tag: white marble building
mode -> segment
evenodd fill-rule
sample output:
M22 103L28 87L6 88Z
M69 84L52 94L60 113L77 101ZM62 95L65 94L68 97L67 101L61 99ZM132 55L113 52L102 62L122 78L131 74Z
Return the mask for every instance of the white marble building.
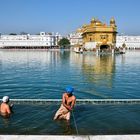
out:
M13 46L18 47L50 47L54 46L52 47L58 46L58 42L61 38L61 35L57 33L56 34L52 33L48 33L48 34L44 32L40 32L40 34L38 35L29 35L31 34L23 35L0 35L0 48L9 47L15 47Z
M125 44L128 49L140 49L140 36L119 36L119 34L116 38L116 47L122 47L122 44Z
M72 46L76 45L77 44L82 45L83 42L81 33L79 32L73 32L75 33L71 33L68 38L69 39Z

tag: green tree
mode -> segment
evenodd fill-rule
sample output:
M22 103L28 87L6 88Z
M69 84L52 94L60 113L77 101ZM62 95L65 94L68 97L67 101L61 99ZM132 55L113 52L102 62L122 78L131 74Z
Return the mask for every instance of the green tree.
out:
M58 43L58 44L60 47L61 48L70 48L70 41L66 38L62 38Z
M11 33L8 35L18 35L15 33Z
M19 33L21 34L19 35L27 35L28 33L23 31Z

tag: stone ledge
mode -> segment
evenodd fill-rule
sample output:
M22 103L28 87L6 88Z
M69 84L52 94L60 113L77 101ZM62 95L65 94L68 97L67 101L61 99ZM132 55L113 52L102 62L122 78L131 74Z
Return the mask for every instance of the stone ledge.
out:
M140 135L100 135L96 136L90 135L89 138L89 140L140 140Z
M68 135L69 136L63 135L0 135L0 140L140 140L140 135L96 135L98 136L94 135L81 135L75 136L77 135L73 136L75 135L70 136Z

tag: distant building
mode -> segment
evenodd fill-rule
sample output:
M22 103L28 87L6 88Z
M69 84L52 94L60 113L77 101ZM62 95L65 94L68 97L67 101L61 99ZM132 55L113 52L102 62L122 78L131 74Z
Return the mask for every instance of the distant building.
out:
M126 36L121 35L117 35L116 38L116 47L118 48L123 46L124 43L126 47L128 49L140 49L140 36L136 36L124 35ZM82 40L82 35L80 35L76 33L71 33L69 39L71 43L72 46L76 46L78 43L76 42L81 42L80 45L82 45L83 41L82 42L83 38Z
M123 44L125 44L126 48L129 49L140 49L140 36L130 36L124 35L126 36L122 35L118 35L120 36L117 36L116 41L116 46L117 48L122 47Z
M79 45L83 45L83 42L81 29L78 29L77 31L70 34L68 38L70 42L70 43L72 46Z
M70 34L69 37L70 42L72 46L86 48L84 49L91 50L113 49L116 47L119 48L119 47L121 48L125 46L128 49L140 49L140 36L118 35L117 34L117 27L114 18L111 18L110 23L110 25L107 25L98 20L94 18L93 18L90 23L89 25L84 25L75 32Z
M58 42L61 38L61 35L57 33L56 34L52 33L39 32L41 33L38 35L32 35L28 34L24 35L0 35L0 48L5 48L20 47L18 48L23 47L39 47L37 48L42 47L54 47L58 46Z
M107 24L103 23L100 21L94 18L93 18L90 23L89 25L84 25L82 26L82 30L83 44L84 48L89 49L100 49L98 50L106 49L110 49L114 48L116 44L116 40L117 28L114 18L111 18L110 23L110 25L105 25Z

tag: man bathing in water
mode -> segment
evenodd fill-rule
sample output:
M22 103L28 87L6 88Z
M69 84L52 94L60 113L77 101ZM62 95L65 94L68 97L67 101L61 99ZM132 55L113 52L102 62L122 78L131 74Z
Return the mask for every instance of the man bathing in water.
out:
M9 105L8 102L9 104L9 97L8 96L4 96L2 99L2 104L0 106L0 114L5 117L9 117L12 112L11 107L12 109L13 104Z
M74 88L73 88L69 86L69 87L66 88L66 92L63 94L62 99L62 103L60 107L56 113L54 117L54 120L59 119L64 119L68 121L70 120L70 110L71 112L75 104L76 100L76 98L73 94Z

